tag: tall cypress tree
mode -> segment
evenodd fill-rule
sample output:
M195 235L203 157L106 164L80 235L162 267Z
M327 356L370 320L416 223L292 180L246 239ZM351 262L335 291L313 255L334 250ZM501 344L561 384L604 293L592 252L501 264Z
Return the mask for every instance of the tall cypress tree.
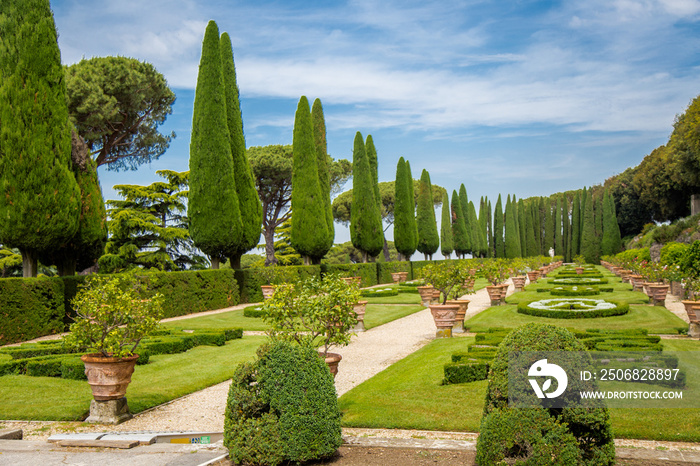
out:
M326 214L326 206L321 190L318 169L318 160L308 99L303 95L299 101L295 116L293 144L292 201L291 199L292 216L291 245L304 259L305 263L319 263L324 254L328 251L329 237L328 224Z
M453 237L452 222L449 201L449 199L446 191L443 196L442 210L441 213L440 248L442 253L445 258L449 259L452 252L454 250L453 245Z
M190 171L190 184L188 198L188 213L190 234L196 246L211 258L213 268L218 268L219 261L242 243L243 229L233 167L230 136L228 127L218 27L214 21L210 21L207 26L203 42L194 105L189 165Z
M526 249L522 256L529 257L533 257L539 255L539 249L536 243L535 238L535 233L533 211L532 206L534 203L530 202L524 206L525 213L526 235Z
M488 246L487 257L494 257L493 233L492 210L491 201L487 199L487 233L488 241L489 245Z
M451 202L451 206L453 222L453 240L454 249L458 257L462 257L471 251L471 244L470 237L467 233L464 214L462 210L459 196L456 190L453 190Z
M487 223L486 202L483 196L480 199L480 204L479 208L478 217L480 227L483 252L484 257L488 257L489 241Z
M472 228L472 240L476 246L473 247L474 255L481 257L485 256L485 242L482 236L480 224L476 214L476 209L474 203L471 201L469 201L469 214L470 224Z
M516 214L513 201L512 203L509 195L508 195L506 204L505 215L505 257L509 259L517 258L521 256L521 251L519 241L519 236L516 219Z
M66 101L66 88L55 26L48 0L4 0L0 12L0 129L0 219L0 242L7 246L19 248L22 255L24 277L32 277L37 275L37 259L39 254L60 246L71 239L78 229L81 205L79 188L71 169L71 132Z
M370 170L372 176L375 199L377 201L378 207L381 213L382 206L382 202L379 189L378 182L378 157L376 149L371 135L368 135L366 139L365 146L365 150L369 162Z
M579 233L580 233L579 241L580 249L580 254L583 255L582 246L583 248L583 226L585 214L585 210L586 206L585 206L587 199L587 190L585 186L581 192L580 220L580 229Z
M243 254L257 246L260 239L262 220L262 206L256 189L251 166L246 153L246 148L236 75L232 46L228 33L222 33L220 40L220 48L223 72L223 78L226 106L226 111L229 133L235 183L242 225L242 237L240 243L236 244L234 250L228 252L232 268L241 269L240 259Z
M571 227L571 245L572 257L576 255L580 254L580 250L581 224L580 219L581 215L580 211L581 207L580 191L576 191L573 197L573 201Z
M413 237L414 239L413 247L413 251L415 251L417 247L418 241L418 230L417 221L415 213L416 208L417 204L417 196L415 192L415 185L410 165L410 161L406 160L406 171L407 181L409 188L409 198L413 200L413 216L411 217L411 221L413 225L415 233ZM407 259L410 260L410 255Z
M325 206L327 225L329 236L328 251L332 247L335 236L335 232L330 191L330 158L327 152L326 130L325 121L321 100L316 98L312 106L311 115L315 146L316 146L319 181L321 192Z
M545 240L547 225L546 208L547 204L544 197L539 197L538 214L538 226L539 230L538 235L538 240L540 247L540 255L549 255L545 248Z
M397 163L395 186L394 225L394 244L398 252L408 261L415 250L416 243L415 212L415 203L408 183L412 184L412 179L409 180L407 164L402 156Z
M599 244L602 238L603 230L603 210L602 195L597 197L597 195L593 197L594 201L594 212L595 222L596 234L599 240Z
M551 197L545 200L545 229L543 243L543 255L549 255L550 248L554 248L555 242L555 220L553 210L552 201Z
M599 250L597 237L596 237L593 200L590 189L586 194L584 218L582 227L581 248L581 252L587 263L597 263L599 258Z
M460 206L464 217L465 227L469 240L470 249L469 251L475 258L478 254L479 246L478 239L474 237L474 228L472 224L467 193L465 185L461 183L459 193Z
M495 207L494 214L494 247L495 257L500 258L505 258L504 227L504 215L502 207L501 195L499 194Z
M439 237L438 233L432 194L432 188L429 173L424 169L422 172L419 185L417 211L417 215L418 241L417 250L425 255L425 260L432 259L432 254L436 252L439 246Z
M571 235L572 237L571 226L569 216L569 205L568 196L564 195L562 203L563 208L562 212L563 234L564 252L565 262L571 262L572 258L572 242Z
M606 189L603 196L603 230L601 242L601 256L616 254L620 249L620 237L619 228L614 210L614 202Z
M368 262L368 256L374 257L379 254L383 247L383 232L381 218L375 198L373 177L361 133L358 131L355 137L353 155L353 193L350 230L352 243L358 249L363 252L363 262Z
M521 253L522 257L527 257L527 245L526 222L526 217L524 200L521 198L517 204L518 225L519 231L519 237L521 249Z
M554 245L555 255L564 256L564 248L562 226L562 213L563 209L561 196L556 196L556 201L554 207Z

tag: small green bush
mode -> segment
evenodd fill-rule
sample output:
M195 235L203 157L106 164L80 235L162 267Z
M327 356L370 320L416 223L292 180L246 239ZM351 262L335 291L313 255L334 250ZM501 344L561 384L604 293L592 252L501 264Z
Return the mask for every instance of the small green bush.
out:
M649 248L645 246L645 248L634 249L630 249L623 251L619 253L615 256L618 260L625 262L640 262L645 260L650 262L651 258Z
M361 290L361 296L366 297L376 297L397 296L400 292L398 290L390 288L382 288L378 289L375 288L371 289L365 289Z
M660 264L665 265L673 266L680 265L681 260L685 255L687 253L688 245L683 243L675 242L669 242L662 247L660 253Z
M585 352L586 348L570 331L550 325L530 323L513 330L502 342L495 357L491 363L484 411L477 448L477 461L481 464L494 464L500 461L510 464L519 461L525 464L567 464L614 465L615 451L608 410L604 408L591 408L569 407L557 409L540 408L518 409L508 407L509 384L508 369L509 357L512 352L527 351L568 351ZM574 462L565 462L557 452L570 451L571 439L567 432L574 436L579 455L565 456Z
M261 347L258 351L258 358L255 362L241 364L236 369L229 392L224 423L224 445L228 448L231 460L237 463L275 465L287 461L296 463L330 457L342 443L339 411L333 378L324 362L315 349L283 342L277 342L269 346Z
M244 309L244 317L255 318L261 318L266 314L260 305L253 305L245 308Z
M489 366L488 362L478 362L477 360L473 360L473 362L464 362L454 363L454 362L445 364L443 370L444 374L443 385L452 384L468 383L475 381L483 380L487 379Z
M681 258L679 263L681 270L686 276L700 278L700 240L696 240L688 247L685 253Z

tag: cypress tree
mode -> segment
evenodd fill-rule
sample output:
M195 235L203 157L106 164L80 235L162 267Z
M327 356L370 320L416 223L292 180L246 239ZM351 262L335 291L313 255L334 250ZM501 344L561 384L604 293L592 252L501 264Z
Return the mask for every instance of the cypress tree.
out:
M539 255L539 249L536 243L535 238L535 233L533 211L532 207L534 203L530 202L531 203L526 204L524 209L526 212L525 216L526 232L526 252L522 255L528 257L533 257Z
M585 212L587 197L587 190L585 186L581 193L580 219L580 224L579 231L580 235L579 240L580 250L580 254L583 255L582 249L583 239L583 227Z
M417 247L418 241L418 229L416 217L415 212L417 204L417 196L415 192L415 185L410 165L410 161L406 160L406 171L407 183L409 187L409 199L413 199L413 214L411 218L415 234L413 236L414 241L413 246L413 251L415 251ZM410 256L406 259L410 261Z
M440 249L445 258L449 259L452 252L454 250L453 245L453 236L452 223L449 200L447 193L446 191L443 196L443 203L442 203L441 220Z
M545 240L547 220L546 213L546 203L544 198L540 196L539 200L538 211L538 237L537 239L539 243L540 247L540 255L548 255L548 253L545 249Z
M471 251L471 244L470 237L467 233L465 222L465 217L462 211L459 196L456 190L453 190L451 202L451 206L453 222L453 243L455 252L458 256L463 258L467 253Z
M472 224L467 193L464 184L461 183L459 193L460 206L464 217L465 227L468 238L470 248L469 252L475 257L477 256L479 248L479 244L474 235L474 228Z
M480 257L485 256L485 242L482 236L480 224L476 214L476 209L474 203L471 201L469 201L470 223L472 227L473 232L472 239L474 241L475 247L473 246L474 254Z
M505 257L509 259L513 259L521 256L521 253L519 241L519 237L516 220L516 214L513 201L512 203L509 195L508 195L506 204L504 225L505 231Z
M597 238L598 236L599 243L602 238L603 230L603 213L602 196L594 196L594 213L596 232Z
M583 219L581 242L581 254L588 263L597 263L598 259L598 241L596 237L593 200L590 189L586 194L586 200L584 204L585 208Z
M494 216L494 247L495 257L500 258L505 258L504 227L504 215L502 207L501 195L499 194L495 207Z
M530 214L532 218L531 228L533 235L533 240L535 249L531 251L531 255L536 256L541 254L541 236L540 232L539 211L539 201L536 197L530 204Z
M563 209L561 196L556 196L556 202L554 208L554 243L555 255L563 256L564 254L563 232L562 229L562 215Z
M241 256L258 245L260 238L262 222L262 206L256 189L251 166L246 153L246 148L236 75L232 46L228 33L222 33L220 40L220 46L227 117L236 191L239 203L239 208L242 225L242 239L229 254L232 269L241 269L240 260Z
M318 263L328 250L328 246L330 241L326 213L326 207L322 193L318 170L318 160L308 99L303 95L299 101L295 116L293 143L292 200L291 199L292 216L291 245L304 259L305 264Z
M408 185L413 183L408 174L408 169L405 161L402 156L397 164L395 187L394 226L394 244L398 252L408 261L415 250L416 240L415 217L415 202L411 195L411 191Z
M374 182L361 133L358 131L355 137L353 155L353 193L350 230L352 243L358 249L363 252L363 262L368 262L368 256L375 257L383 250L383 232L380 215L374 193Z
M488 237L487 219L486 206L486 202L483 196L480 199L480 205L478 214L478 218L480 226L480 230L483 252L484 257L488 257L488 242L489 244Z
M487 257L494 257L493 232L492 214L492 210L491 201L487 199L487 228L488 246Z
M601 256L616 254L619 250L619 245L617 243L619 236L619 228L614 212L614 204L612 203L612 199L607 190L605 190L603 197L603 232L601 242Z
M328 251L333 245L335 236L335 232L330 191L330 158L327 152L327 145L325 120L321 100L317 98L312 105L311 116L313 128L314 139L317 155L317 161L320 187L325 206L327 225L329 236Z
M220 258L224 257L236 248L242 242L243 230L233 168L233 163L228 126L218 28L214 21L210 21L207 26L203 42L194 105L189 165L190 171L190 184L188 198L189 231L195 245L211 258L212 268L218 268Z
M569 205L568 196L565 195L562 202L563 209L562 213L563 217L562 224L563 222L563 234L564 252L565 262L572 262L572 241L571 239L572 235L570 222L569 215Z
M581 253L580 252L581 222L580 223L581 212L580 214L581 204L580 191L576 191L573 198L571 233L571 247L572 257Z
M519 236L521 249L521 253L522 257L527 257L527 250L526 217L524 200L521 198L517 204L518 225L519 231Z
M621 233L616 215L615 201L611 193L609 196L609 209L611 214L611 218L609 226L613 230L612 239L612 254L617 254L623 250L622 244Z
M545 228L543 240L543 255L549 255L550 248L554 248L555 221L552 206L552 198L547 198L545 202Z
M375 197L381 214L382 207L382 202L379 189L378 182L378 158L376 149L371 135L368 135L366 139L365 146L365 150L369 162L370 170L372 177Z
M418 239L417 250L425 255L425 260L432 259L432 254L436 252L439 246L439 239L433 203L432 188L429 173L424 169L422 172L419 185L417 211L417 217Z
M66 101L66 87L54 21L48 0L4 0L0 13L0 129L0 219L0 242L6 246L18 248L22 254L24 278L36 276L38 254L60 246L71 239L78 229L80 213L80 190L71 169L71 132Z

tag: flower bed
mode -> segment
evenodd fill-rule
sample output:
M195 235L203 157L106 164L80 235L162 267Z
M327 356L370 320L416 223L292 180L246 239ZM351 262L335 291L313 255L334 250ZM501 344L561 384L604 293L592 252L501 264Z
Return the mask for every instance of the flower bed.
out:
M556 278L549 280L549 283L559 285L598 285L607 284L608 280L605 278L581 277L568 277L564 278Z
M547 299L530 302L523 302L518 305L518 312L524 314L541 317L558 318L568 319L573 318L587 318L606 317L625 314L629 311L629 306L625 303L620 303L608 301L600 299L582 298L556 298L554 299Z

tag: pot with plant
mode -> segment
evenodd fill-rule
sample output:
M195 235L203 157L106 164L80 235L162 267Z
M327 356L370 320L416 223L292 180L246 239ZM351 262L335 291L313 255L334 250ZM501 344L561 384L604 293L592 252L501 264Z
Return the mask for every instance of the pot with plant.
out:
M460 263L451 261L443 261L438 263L429 264L422 269L422 274L425 279L442 297L442 302L438 304L431 304L430 308L437 328L436 337L439 338L452 336L452 330L455 326L455 322L459 320L458 316L460 311L462 311L461 319L463 321L467 306L456 302L465 279L469 274L469 270Z
M263 303L264 321L270 324L269 336L274 340L282 340L317 348L320 356L326 361L333 376L337 373L338 364L342 358L340 354L328 352L330 348L336 346L344 346L350 343L352 332L358 321L355 306L361 295L356 284L349 284L336 275L328 274L322 278L314 277L292 284L280 284L271 298Z
M276 283L283 282L285 281L285 274L282 266L270 265L271 266L260 267L254 270L255 272L262 282L261 287L262 296L264 301L270 298L275 291Z
M504 300L508 285L504 283L506 281L507 271L504 260L499 258L500 259L490 259L484 262L481 267L479 273L491 283L491 285L487 285L486 288L490 298L492 307L493 306L501 305Z
M682 301L689 319L689 325L688 336L696 338L700 338L700 278L692 277L688 277L681 281L685 296L687 299Z
M76 314L70 327L70 332L65 338L66 345L86 353L81 358L85 366L85 373L94 395L87 422L95 422L116 424L131 418L125 396L138 356L135 352L141 340L156 329L162 316L163 295L159 294L149 296L145 289L132 274L125 277L116 276L110 277L96 276L89 279L76 295L72 302Z

